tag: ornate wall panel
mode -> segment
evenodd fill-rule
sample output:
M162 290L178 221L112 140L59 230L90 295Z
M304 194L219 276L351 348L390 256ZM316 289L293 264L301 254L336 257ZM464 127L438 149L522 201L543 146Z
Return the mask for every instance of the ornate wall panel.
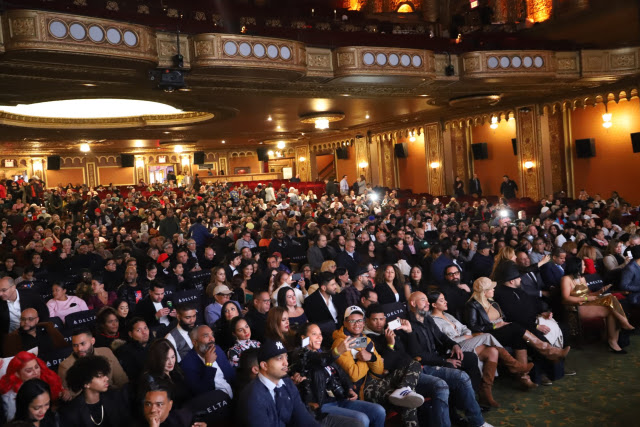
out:
M441 195L445 194L445 184L443 168L444 168L444 161L443 142L439 123L433 123L424 126L424 130L425 148L426 152L427 172L429 193L433 195ZM435 162L439 163L435 169L429 165Z
M311 158L309 148L307 145L295 147L296 172L300 177L301 181L311 181ZM304 161L299 160L304 157Z
M178 54L177 47L177 37L175 33L156 32L157 39L158 65L160 67L175 67L174 57ZM191 69L191 53L188 35L180 34L180 53L183 57L184 68Z
M543 188L541 184L542 175L541 158L541 149L539 139L538 119L535 106L529 106L526 108L519 108L516 121L517 129L518 152L520 161L519 169L521 170L521 183L518 194L519 197L528 197L534 200L538 200L543 194ZM533 162L534 166L529 169L524 169L523 164L528 161Z
M582 70L583 76L622 75L629 75L637 73L640 69L640 47L632 47L609 50L581 50Z
M371 182L371 167L372 163L369 152L368 148L367 137L356 137L354 141L355 151L355 157L354 161L356 162L358 173L364 175L367 182ZM366 162L368 166L364 168L361 168L360 165L362 162Z
M98 185L97 176L96 164L93 162L88 162L86 166L87 172L86 177L87 175L87 183L89 187L95 187Z
M306 76L309 77L331 78L334 76L333 71L333 55L331 50L327 49L307 47L306 50L306 57L307 71Z
M336 77L341 77L359 75L412 76L422 78L435 79L435 56L432 51L412 49L377 47L343 47L334 50L336 60L334 72Z
M219 171L224 171L225 175L229 175L228 163L226 155L219 157L219 167L220 167Z
M390 188L395 186L395 172L394 165L393 142L390 134L388 135L380 135L378 145L379 143L382 171L382 185Z
M32 50L59 51L74 54L87 54L108 56L153 62L157 62L156 39L155 32L146 27L122 22L82 16L31 10L11 10L6 13L8 25L7 38L5 42L5 48L7 52L14 50Z
M455 127L450 129L451 137L451 141L453 148L453 153L455 169L455 175L460 177L465 184L465 188L470 179L469 164L469 155L466 127L464 128Z
M524 77L553 77L555 74L555 61L554 52L550 51L484 51L468 52L461 55L463 66L464 78L468 79L498 77L507 77L512 78L517 76Z
M554 193L562 190L567 191L567 181L565 157L565 146L563 124L563 116L561 112L549 115L548 116L549 138L552 163L551 166L551 172L552 190Z

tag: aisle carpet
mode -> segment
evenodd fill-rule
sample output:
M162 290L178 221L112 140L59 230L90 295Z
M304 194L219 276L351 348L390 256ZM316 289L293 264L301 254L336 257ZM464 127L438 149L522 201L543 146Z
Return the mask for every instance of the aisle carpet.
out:
M609 352L602 342L586 344L580 349L573 349L566 360L566 366L577 371L577 375L564 378L555 382L550 386L541 386L532 391L526 392L520 391L507 377L497 378L494 387L494 398L502 405L485 414L486 421L496 426L534 427L561 426L601 426L605 427L624 426L640 426L640 335L633 335L626 355L615 355Z

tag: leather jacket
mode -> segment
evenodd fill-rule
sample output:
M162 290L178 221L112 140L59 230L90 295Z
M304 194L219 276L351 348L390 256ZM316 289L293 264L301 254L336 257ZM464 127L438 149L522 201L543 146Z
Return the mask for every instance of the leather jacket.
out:
M470 299L465 306L465 322L468 328L473 332L480 332L484 333L494 331L494 325L490 320L487 312L481 304L474 299ZM491 305L500 313L500 317L504 319L504 315L498 303L492 301Z

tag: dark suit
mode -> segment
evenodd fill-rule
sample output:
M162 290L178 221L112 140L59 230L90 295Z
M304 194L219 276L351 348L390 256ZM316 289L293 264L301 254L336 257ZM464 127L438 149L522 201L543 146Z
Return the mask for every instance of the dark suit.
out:
M350 278L353 280L354 279L358 269L361 263L361 255L357 252L353 252L353 257L349 255L346 251L343 251L338 254L335 259L336 265L339 267L345 268L348 270Z
M306 299L304 303L304 310L309 322L317 324L323 333L323 339L327 342L332 342L332 332L336 329L337 325L319 289L308 297ZM336 308L336 312L338 312L338 306L336 303L336 299L332 297L333 304Z
M473 179L473 178L469 180L469 187L468 185L469 191L467 192L471 195L475 193L476 194L480 197L482 194L482 190L481 185L479 179Z
M543 280L544 284L544 289L549 289L550 287L554 287L559 288L561 280L564 275L564 269L560 266L551 261L543 265L540 270L540 274Z
M38 294L28 289L18 289L17 291L19 296L21 312L28 308L36 309L41 323L49 320L49 311L44 302ZM10 316L7 301L0 300L0 333L4 335L9 333L10 321Z
M195 349L191 349L180 362L180 366L184 372L185 379L192 393L196 396L216 389L215 386L215 377L217 369L214 367L208 367L200 358ZM232 386L235 379L235 370L230 364L224 352L220 346L216 345L215 349L217 356L216 361L223 373L225 380Z
M155 327L161 325L161 324L156 316L157 309L155 307L149 296L147 294L135 307L135 315L143 318L147 324L149 328ZM168 308L166 296L161 302L162 308ZM174 323L173 318L169 318L170 324ZM172 329L173 327L168 328Z
M545 289L543 280L539 272L528 272L530 273L521 272L521 287L524 292L533 297L539 298L542 296L541 291Z
M307 410L300 397L300 394L290 378L287 377L283 379L284 385L280 388L286 404L282 404L279 413L275 401L267 387L257 378L250 382L242 392L239 401L238 417L241 421L241 426L254 427L266 427L307 426L309 427L320 426L313 417Z

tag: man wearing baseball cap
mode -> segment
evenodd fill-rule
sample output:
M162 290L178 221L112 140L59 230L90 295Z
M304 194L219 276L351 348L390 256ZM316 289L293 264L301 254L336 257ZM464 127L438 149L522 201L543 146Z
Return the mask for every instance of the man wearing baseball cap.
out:
M384 365L383 360L376 350L373 341L369 338L363 335L364 325L364 311L358 306L351 306L346 309L344 317L344 326L333 333L332 353L337 358L336 362L350 377L354 384L355 390L359 391L360 396L363 400L387 406L390 404L401 408L400 412L404 425L418 425L417 408L424 404L424 398L413 391L418 382L420 366L418 364L416 370L411 372L399 370L384 376ZM347 351L340 353L341 344L348 339Z
M238 416L241 420L241 425L261 427L267 426L274 427L297 426L320 426L306 408L293 381L288 377L288 359L285 346L282 342L265 339L258 353L259 370L258 377L246 386L240 395Z
M208 325L212 325L221 317L221 313L223 304L229 301L233 292L225 285L219 285L214 288L213 292L214 302L208 305L205 309L205 319ZM235 300L234 302L238 308L238 311L241 312L242 308Z

